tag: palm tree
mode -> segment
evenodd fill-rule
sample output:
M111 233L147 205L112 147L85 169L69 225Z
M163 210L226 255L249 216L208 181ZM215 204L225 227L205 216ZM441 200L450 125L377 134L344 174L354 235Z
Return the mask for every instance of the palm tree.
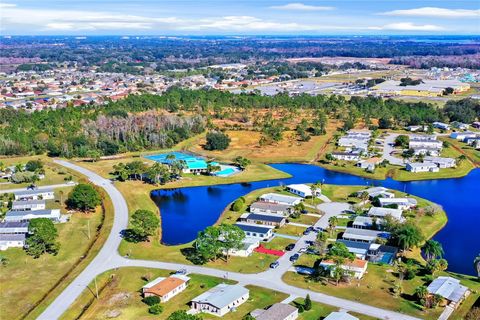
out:
M445 259L439 259L438 262L438 267L439 271L443 271L447 270L448 266L448 261Z
M478 278L480 279L480 253L479 253L474 260L474 266L476 269Z
M331 216L333 217L330 217L328 221L329 224L329 228L332 232L338 224L338 218L335 216Z
M443 247L442 246L438 241L432 240L428 240L425 244L422 249L426 256L427 260L428 261L429 261L438 257L442 257L444 253Z
M415 225L411 224L406 224L401 227L395 232L395 236L397 240L398 245L405 251L413 247L417 246L423 241L423 237L420 230Z
M427 298L429 293L426 286L425 286L422 285L415 288L415 295L418 299L423 306L426 302L426 298Z

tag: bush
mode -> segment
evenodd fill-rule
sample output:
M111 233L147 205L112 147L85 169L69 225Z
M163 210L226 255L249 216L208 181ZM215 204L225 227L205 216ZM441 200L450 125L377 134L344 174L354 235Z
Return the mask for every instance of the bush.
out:
M143 298L143 300L141 301L150 306L153 306L160 303L160 298L157 296L150 296L148 297Z
M245 200L243 198L239 198L234 202L232 206L232 210L236 212L240 212L244 207L245 203Z
M207 140L204 148L207 150L223 150L227 149L231 140L228 135L225 134L221 132L208 132L206 136L206 140Z
M163 306L159 304L157 304L150 306L150 308L148 310L150 314L158 315L162 313L163 311Z
M38 180L38 176L35 173L28 171L24 172L17 172L13 174L10 178L11 182L16 184L21 183L33 183Z

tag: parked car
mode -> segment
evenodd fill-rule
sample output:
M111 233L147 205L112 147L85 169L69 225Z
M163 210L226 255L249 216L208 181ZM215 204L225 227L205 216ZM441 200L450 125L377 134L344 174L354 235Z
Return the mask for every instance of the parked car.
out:
M291 262L295 262L299 259L299 255L300 254L296 253L292 255L289 259Z
M308 248L306 251L307 254L315 255L319 255L321 253L316 249L312 248Z
M180 275L185 275L187 274L187 270L185 269L180 269L176 271L175 274Z
M278 267L279 266L279 262L278 261L274 261L276 262L272 262L270 265L270 268L274 269Z
M288 244L285 248L286 251L292 251L294 248L295 247L295 243L292 243Z
M307 250L307 248L305 247L303 248L302 248L297 252L301 253L305 253Z
M298 274L305 275L310 275L314 274L315 270L313 268L305 267L295 267L295 269Z

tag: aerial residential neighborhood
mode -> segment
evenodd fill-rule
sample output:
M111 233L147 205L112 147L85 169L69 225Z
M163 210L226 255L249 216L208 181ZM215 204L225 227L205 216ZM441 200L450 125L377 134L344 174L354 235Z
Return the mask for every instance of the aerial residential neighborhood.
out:
M480 50L479 7L477 1L299 1L266 0L128 1L5 0L0 6L0 320L151 320L480 320L480 307Z

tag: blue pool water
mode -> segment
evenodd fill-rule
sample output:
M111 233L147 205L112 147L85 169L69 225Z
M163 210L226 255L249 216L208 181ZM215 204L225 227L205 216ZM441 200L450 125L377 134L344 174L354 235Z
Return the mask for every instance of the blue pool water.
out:
M379 262L385 264L389 264L391 263L393 258L393 255L394 254L386 252L388 253L384 253L382 257Z
M236 172L238 172L235 169L231 168L227 168L222 170L214 173L216 174L214 175L219 176L229 176L235 173Z
M434 238L442 243L445 251L445 257L449 262L449 270L469 274L474 274L472 259L480 252L480 169L472 170L468 176L461 178L406 182L399 182L391 179L381 180L372 180L343 173L333 172L317 166L304 164L273 164L272 167L290 174L291 178L236 184L196 187L168 190L156 190L150 195L159 207L162 215L163 243L172 245L186 243L195 239L198 232L215 223L227 204L239 197L256 189L294 183L309 183L319 181L327 184L379 186L400 190L432 201L442 205L448 214L449 220L447 224Z
M189 154L180 152L169 152L171 153L166 153L153 155L145 156L145 158L155 161L163 163L169 162L171 160L167 160L167 156L171 155L175 155L175 160L185 160L190 159L195 157Z

